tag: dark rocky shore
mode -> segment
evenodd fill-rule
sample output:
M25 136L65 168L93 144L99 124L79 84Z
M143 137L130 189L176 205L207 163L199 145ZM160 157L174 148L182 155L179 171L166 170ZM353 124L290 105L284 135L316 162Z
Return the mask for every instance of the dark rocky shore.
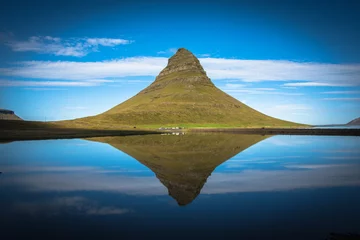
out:
M244 134L251 134L272 135L324 135L347 136L360 136L360 129L330 129L308 128L196 128L189 130L192 132L224 132Z
M0 126L0 142L23 140L59 139L96 137L111 136L137 135L154 134L159 134L169 132L180 132L203 133L207 133L216 132L246 134L271 135L323 135L346 136L360 136L360 129L340 129L300 128L194 128L190 129L168 130L134 129L121 129L117 130L95 129L67 128L61 128L50 123L22 121L10 121L2 120Z
M93 129L69 128L61 128L57 126L50 123L38 122L23 121L9 120L2 120L0 123L0 142L4 143L5 142L20 140L32 140L55 139L61 139L82 138L91 137L114 136L137 135L153 134L157 134L162 133L158 131L144 130L129 129L117 130Z

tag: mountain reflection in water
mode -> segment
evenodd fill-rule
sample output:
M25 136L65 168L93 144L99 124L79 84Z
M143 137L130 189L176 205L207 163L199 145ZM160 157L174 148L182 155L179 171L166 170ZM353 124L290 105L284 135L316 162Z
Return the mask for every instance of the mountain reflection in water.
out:
M160 181L168 190L169 195L173 197L181 207L182 206L189 204L199 195L201 190L209 177L216 167L237 154L269 136L228 134L195 134L193 135L170 136L164 135L131 136L123 137L111 137L91 138L90 140L109 144L134 158L152 170Z
M316 240L330 237L342 239L351 233L360 233L360 224L357 218L360 214L360 137L322 136L269 136L229 134L202 134L130 136L64 140L24 141L0 144L0 207L2 216L0 220L1 239L153 239L200 239L205 238L228 239L297 239Z

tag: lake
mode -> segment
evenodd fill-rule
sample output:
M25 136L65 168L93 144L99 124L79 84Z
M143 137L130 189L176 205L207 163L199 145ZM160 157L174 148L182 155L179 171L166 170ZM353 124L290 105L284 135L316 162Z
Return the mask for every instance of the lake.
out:
M24 141L0 144L0 207L1 211L0 226L1 239L140 239L144 238L171 239L308 239L326 239L330 233L360 233L360 138L335 136L269 136L230 134L187 134L183 135L155 135L62 140Z

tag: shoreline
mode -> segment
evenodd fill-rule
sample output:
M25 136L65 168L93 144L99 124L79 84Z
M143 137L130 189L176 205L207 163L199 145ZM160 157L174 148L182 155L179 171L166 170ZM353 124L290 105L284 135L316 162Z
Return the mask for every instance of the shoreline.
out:
M145 135L152 134L158 134L163 133L158 131L134 130L100 130L78 129L40 129L18 130L13 129L9 130L0 130L0 142L4 143L14 141L37 140L63 139L86 138L96 137L115 136Z
M68 139L113 136L142 135L153 134L176 133L224 133L247 134L270 135L318 135L341 136L360 136L360 128L290 128L286 127L280 128L268 128L264 127L260 128L213 128L205 127L178 129L161 130L157 129L143 128L140 125L137 129L125 127L121 129L102 129L80 128L66 128L58 126L52 123L21 121L2 120L0 123L0 141L3 142L26 140Z
M284 128L196 128L181 130L167 130L163 131L153 130L111 130L75 129L45 129L11 129L7 130L3 129L0 130L0 141L3 142L30 140L39 140L62 139L87 138L95 137L116 136L143 135L153 134L176 133L184 132L185 133L223 133L246 134L269 135L307 135L330 136L360 136L360 129L306 129Z
M308 128L192 128L187 131L194 132L219 132L228 133L249 134L272 135L309 135L332 136L360 136L360 129L330 129Z

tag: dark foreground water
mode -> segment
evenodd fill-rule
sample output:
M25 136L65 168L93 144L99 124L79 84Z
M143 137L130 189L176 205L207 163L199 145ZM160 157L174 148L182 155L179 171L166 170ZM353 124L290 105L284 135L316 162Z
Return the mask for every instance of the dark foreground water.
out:
M360 137L300 136L270 136L215 134L210 135L167 135L95 138L91 139L31 141L6 143L0 145L0 239L162 239L326 239L330 233L360 233Z

